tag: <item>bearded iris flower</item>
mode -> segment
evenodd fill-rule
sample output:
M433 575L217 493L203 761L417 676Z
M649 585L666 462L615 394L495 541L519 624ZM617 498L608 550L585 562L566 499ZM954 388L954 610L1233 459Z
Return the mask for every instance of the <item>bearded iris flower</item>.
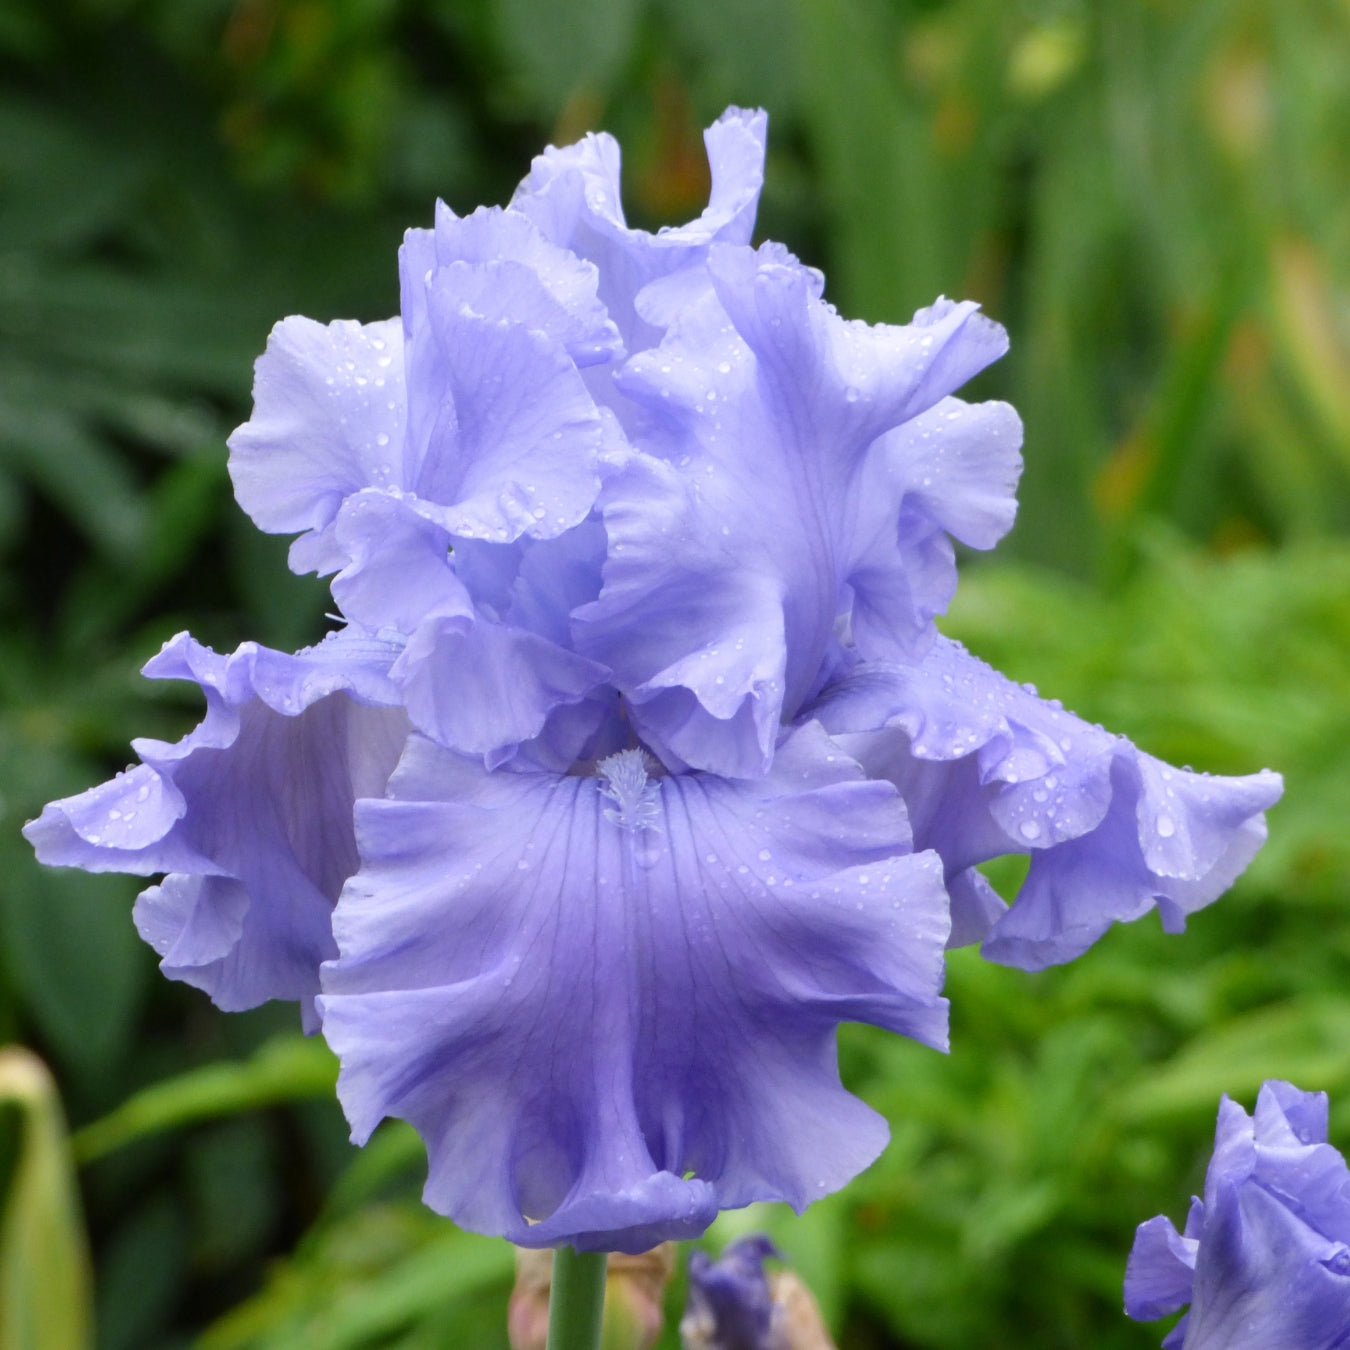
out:
M1253 1117L1225 1095L1222 1099L1203 1200L1194 1199L1182 1234L1162 1215L1140 1224L1125 1276L1125 1309L1132 1318L1152 1321L1189 1304L1189 1309L1163 1342L1164 1350L1337 1350L1350 1345L1350 1172L1342 1155L1327 1142L1328 1100L1324 1092L1302 1092L1289 1083L1271 1079L1261 1087Z
M693 223L652 234L627 227L620 208L617 145L605 135L541 154L510 204L409 231L400 255L401 316L374 324L283 319L257 365L254 414L229 442L236 497L262 530L294 535L292 567L329 574L345 626L294 657L249 646L222 658L180 635L146 672L196 681L207 694L207 720L179 744L136 743L143 763L96 790L49 806L27 833L45 862L168 875L139 898L135 921L171 976L195 983L226 1009L296 998L342 1060L338 1093L359 1142L387 1115L412 1121L430 1150L427 1202L466 1226L528 1245L635 1251L702 1232L719 1209L775 1198L800 1207L847 1182L885 1146L885 1122L840 1085L833 1042L839 1021L865 1021L945 1049L944 949L980 941L991 958L1031 968L1076 957L1111 925L1157 907L1169 929L1224 890L1260 845L1278 777L1214 778L1170 768L1006 680L934 629L956 583L954 542L989 549L1013 523L1022 427L1006 403L964 403L953 392L1006 350L1005 333L970 304L940 300L902 327L844 321L822 297L823 277L776 244L750 245L762 174L766 117L732 108L706 133L713 183L709 208ZM1026 883L1010 908L984 882L977 864L1012 851L1032 855Z

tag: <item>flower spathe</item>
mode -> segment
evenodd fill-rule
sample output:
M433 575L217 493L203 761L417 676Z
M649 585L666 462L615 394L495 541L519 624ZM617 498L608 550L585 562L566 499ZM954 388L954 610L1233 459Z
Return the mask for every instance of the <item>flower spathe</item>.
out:
M339 1094L358 1139L389 1114L413 1121L431 1154L427 1201L466 1225L523 1243L632 1251L702 1231L719 1209L777 1197L799 1207L846 1182L885 1146L885 1124L840 1086L833 1045L839 1021L867 1021L945 1047L942 959L947 944L984 940L990 956L1030 967L1075 956L1112 923L1158 905L1170 927L1225 888L1258 846L1279 779L1184 775L1012 685L935 632L956 581L954 542L989 549L1012 524L1022 428L1006 403L963 403L953 391L1005 350L1006 336L971 304L940 300L902 327L844 321L822 297L823 278L777 245L749 246L762 172L765 116L732 109L707 134L714 191L698 221L654 235L627 227L620 207L617 145L603 135L542 155L509 205L409 231L400 255L401 318L372 324L283 319L257 365L254 415L230 440L237 498L262 529L294 535L292 566L327 573L347 627L294 657L250 647L225 659L178 638L151 672L193 678L208 692L208 720L176 747L141 747L144 764L113 784L51 806L28 832L45 861L174 874L143 897L137 920L173 973L232 1008L274 997L309 999L342 1063ZM1032 852L1027 886L1007 909L974 869L987 857ZM158 806L127 839L107 818L143 788Z
M1261 1086L1253 1116L1225 1095L1219 1109L1214 1152L1207 1172L1204 1199L1194 1199L1182 1234L1164 1215L1140 1224L1126 1270L1125 1301L1129 1317L1152 1321L1189 1304L1189 1310L1163 1342L1164 1350L1339 1350L1350 1345L1350 1172L1342 1155L1327 1142L1328 1100L1324 1092L1303 1092L1287 1082L1271 1080Z

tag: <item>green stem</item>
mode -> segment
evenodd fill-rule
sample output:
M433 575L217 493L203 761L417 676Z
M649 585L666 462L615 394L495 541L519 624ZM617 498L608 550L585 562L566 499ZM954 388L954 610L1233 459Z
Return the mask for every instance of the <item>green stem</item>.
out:
M568 1246L555 1249L550 1299L547 1350L597 1350L600 1345L607 1267L607 1252L579 1252Z

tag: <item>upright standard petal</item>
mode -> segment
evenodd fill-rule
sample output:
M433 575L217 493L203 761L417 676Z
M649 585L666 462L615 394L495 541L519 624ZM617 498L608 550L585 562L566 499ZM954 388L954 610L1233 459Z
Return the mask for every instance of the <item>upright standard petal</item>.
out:
M144 762L96 789L49 805L24 831L43 862L92 870L170 874L139 897L134 915L140 933L160 955L165 974L203 989L224 1010L244 1009L274 998L301 1000L307 1027L314 1030L313 1006L321 962L335 954L330 915L338 893L358 865L351 811L356 797L381 793L410 729L386 675L392 655L386 644L342 634L294 657L247 644L232 656L220 656L182 634L145 667L152 678L187 679L198 683L207 697L208 713L199 727L175 745L142 739L134 744Z
M605 433L597 409L571 358L557 340L529 324L527 315L511 320L479 314L462 294L462 280L453 269L440 268L426 278L425 326L411 326L405 334L410 408L406 488L417 495L423 509L453 535L507 543L523 535L552 538L586 518L599 490L598 464Z
M1005 338L970 305L934 307L905 328L846 323L818 298L818 276L775 247L753 251L717 245L701 290L685 296L663 345L631 359L615 378L624 395L646 407L652 419L649 457L635 457L606 483L600 502L611 542L601 597L577 613L578 648L612 667L642 735L674 762L741 777L765 771L780 723L816 693L837 659L840 626L858 611L852 641L865 656L910 654L931 639L931 616L946 605L955 578L944 528L986 544L1011 520L1021 424L1003 404L973 409L948 399L940 420L888 439L1004 350ZM937 537L937 572L928 561Z
M599 777L490 772L414 736L384 799L357 805L362 870L347 885L334 918L341 958L324 968L323 1029L343 1062L339 1093L359 1141L387 1114L411 1120L429 1144L428 1203L467 1226L527 1244L635 1251L702 1231L719 1209L779 1198L799 1208L851 1178L884 1146L885 1123L840 1086L833 1031L840 1020L870 1021L937 1046L945 1045L946 1003L938 996L948 916L936 857L910 854L903 812L889 785L868 782L816 727L789 737L765 779L739 784L701 774L649 777L655 766L631 749L601 762Z
M590 134L575 144L561 149L550 147L537 158L512 199L511 210L530 217L550 240L600 267L600 297L619 327L629 352L637 352L658 342L661 332L637 311L636 296L648 283L701 261L712 242L748 243L752 234L763 178L767 120L765 112L729 108L704 134L712 180L709 205L695 221L653 234L626 226L620 189L620 149L608 133Z
M1341 1350L1350 1345L1350 1173L1341 1154L1327 1143L1327 1098L1272 1079L1262 1086L1253 1118L1225 1095L1220 1106L1214 1153L1207 1173L1204 1201L1193 1200L1184 1238L1161 1216L1140 1225L1126 1272L1125 1301L1128 1316L1150 1321L1188 1303L1191 1309L1163 1343L1165 1350Z
M332 572L343 564L342 554L333 547L330 528L345 498L367 486L397 486L402 480L406 407L403 365L403 333L398 319L363 325L346 319L326 325L295 315L277 323L255 368L253 415L230 436L230 471L239 503L259 527L267 532L302 534L292 548L292 566L298 571Z
M1265 839L1264 811L1281 795L1281 779L1268 771L1240 778L1222 778L1172 768L1001 675L950 640L939 639L922 662L912 666L864 665L825 691L811 712L872 775L894 783L906 801L918 848L935 848L943 858L953 896L953 930L959 942L983 941L986 957L1031 970L1080 955L1115 922L1135 919L1156 905L1168 931L1181 931L1187 915L1209 903L1229 887ZM1007 912L973 868L981 861L1008 853L1030 853L1031 867L1012 907Z
M548 241L526 214L512 210L480 208L465 218L458 217L443 203L438 203L432 243L437 267L452 269L461 301L485 317L525 323L559 342L579 368L609 361L623 354L622 340L598 293L600 274L595 265Z

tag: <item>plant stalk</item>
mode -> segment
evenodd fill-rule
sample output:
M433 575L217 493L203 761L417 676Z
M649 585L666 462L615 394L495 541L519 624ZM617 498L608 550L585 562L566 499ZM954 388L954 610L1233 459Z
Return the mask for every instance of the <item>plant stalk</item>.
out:
M607 1270L607 1252L579 1252L568 1245L555 1249L549 1308L547 1350L598 1350L601 1343L602 1320Z

